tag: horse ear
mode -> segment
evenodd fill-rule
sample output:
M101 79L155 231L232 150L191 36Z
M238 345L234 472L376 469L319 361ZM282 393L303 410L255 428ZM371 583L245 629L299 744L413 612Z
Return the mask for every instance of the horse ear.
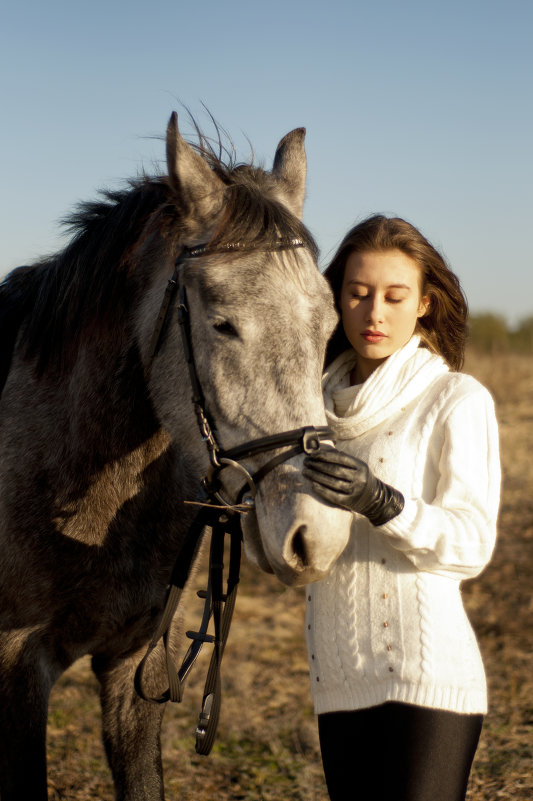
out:
M276 151L272 173L280 185L283 201L296 216L301 219L302 215L305 196L306 172L306 157L304 143L306 128L298 128L287 134L280 142Z
M224 185L211 169L207 163L181 136L178 129L177 114L173 112L168 123L166 141L166 150L168 177L170 185L175 195L176 202L182 212L185 222L196 220L201 223L212 217L221 207L224 191Z

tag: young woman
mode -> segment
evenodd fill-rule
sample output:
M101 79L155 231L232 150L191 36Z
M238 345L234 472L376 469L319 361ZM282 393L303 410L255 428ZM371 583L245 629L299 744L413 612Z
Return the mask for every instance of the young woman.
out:
M331 800L368 799L375 801L457 801L463 799L486 708L486 681L477 642L464 610L460 593L460 581L475 576L486 566L494 547L500 483L497 424L490 394L472 377L460 373L465 345L467 306L458 281L439 254L416 228L403 220L374 216L349 231L326 273L334 292L341 320L332 340L323 382L328 420L336 435L336 449L306 459L305 472L317 494L354 512L350 542L327 579L308 587L306 624L312 687L326 779Z

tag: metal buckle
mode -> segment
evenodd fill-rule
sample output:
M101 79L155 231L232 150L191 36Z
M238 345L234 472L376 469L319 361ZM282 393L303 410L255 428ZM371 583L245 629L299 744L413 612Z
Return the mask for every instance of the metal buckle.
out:
M211 711L214 699L214 693L210 693L205 697L199 717L196 729L195 731L197 738L202 739L206 736L206 732L209 722L211 714Z
M307 454L312 454L320 450L321 444L320 435L315 427L305 427L303 429L301 443L303 452Z

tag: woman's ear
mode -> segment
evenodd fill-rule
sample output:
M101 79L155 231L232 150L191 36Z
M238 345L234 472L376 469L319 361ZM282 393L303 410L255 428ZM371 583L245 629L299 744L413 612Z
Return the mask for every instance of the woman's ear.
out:
M430 310L430 299L428 295L425 295L421 297L417 313L417 317L422 317L426 315Z

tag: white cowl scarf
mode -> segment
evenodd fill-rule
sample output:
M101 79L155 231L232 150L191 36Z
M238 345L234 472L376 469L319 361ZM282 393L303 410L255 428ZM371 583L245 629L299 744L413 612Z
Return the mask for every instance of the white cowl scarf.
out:
M441 357L420 346L420 337L415 334L405 346L388 357L362 384L350 386L350 374L356 362L356 353L352 350L344 352L329 367L323 375L323 387L328 423L334 430L338 440L351 439L365 433L393 415L424 391L433 380L449 370Z

